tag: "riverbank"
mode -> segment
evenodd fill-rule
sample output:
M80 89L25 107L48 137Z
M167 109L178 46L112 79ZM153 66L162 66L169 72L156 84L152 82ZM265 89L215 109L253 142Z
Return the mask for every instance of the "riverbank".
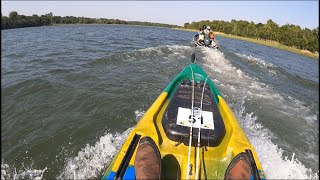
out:
M314 59L319 60L319 53L313 53L309 51L305 50L301 50L296 48L283 45L277 42L272 41L268 41L259 39L255 39L251 38L237 36L223 33L219 32L214 32L216 35L224 37L236 39L250 42L263 45L272 47L291 52L298 54L300 54ZM173 29L186 31L195 32L198 30L189 29L177 28L173 28Z

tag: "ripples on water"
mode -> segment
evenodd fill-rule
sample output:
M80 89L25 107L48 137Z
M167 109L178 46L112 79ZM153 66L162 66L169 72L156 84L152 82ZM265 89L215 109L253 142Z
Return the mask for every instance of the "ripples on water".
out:
M2 141L1 154L1 178L40 178L83 179L100 177L132 128L166 86L190 61L190 55L194 50L191 44L193 33L161 28L131 26L83 25L81 26L39 27L8 30L1 31L2 37L1 73L2 77L1 132ZM219 51L203 48L197 48L198 62L210 76L225 97L256 150L268 179L307 179L318 178L319 154L319 100L319 80L318 61L291 53L242 41L225 38L217 36L221 47Z

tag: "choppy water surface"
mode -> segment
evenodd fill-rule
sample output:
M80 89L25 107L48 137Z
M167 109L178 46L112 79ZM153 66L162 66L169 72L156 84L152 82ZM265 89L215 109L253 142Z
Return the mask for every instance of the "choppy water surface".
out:
M190 57L194 50L191 39L194 33L162 28L127 26L95 25L40 27L6 30L2 30L1 52L1 160L1 178L58 178L79 179L100 177L134 125L171 80L190 63ZM209 75L223 94L257 152L268 179L307 179L318 178L319 167L319 61L288 52L247 42L216 36L222 48L218 50L203 48L196 49L198 63Z

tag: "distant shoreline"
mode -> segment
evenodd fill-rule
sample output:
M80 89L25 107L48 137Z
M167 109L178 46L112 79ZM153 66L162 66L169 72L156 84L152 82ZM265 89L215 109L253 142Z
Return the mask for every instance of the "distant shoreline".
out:
M223 33L219 32L214 32L216 35L229 38L241 40L254 43L263 45L283 50L287 51L306 56L307 57L312 58L316 60L319 60L319 54L318 52L314 53L307 50L301 50L297 48L284 45L279 43L280 42L264 40L238 36ZM187 31L191 32L195 32L198 30L192 29L178 28L170 27L166 27L150 25L134 24L108 24L92 23L88 24L78 23L66 24L54 23L50 26L63 26L82 25L114 25L133 26L141 26L148 27L167 28L177 30Z
M277 42L250 38L237 36L228 34L226 34L219 32L214 32L216 35L224 37L236 39L254 43L263 45L279 49L291 52L309 57L314 59L319 60L319 53L313 53L309 51L305 50L301 50L296 48L283 45ZM197 32L197 30L191 29L177 28L173 28L171 29L186 31L193 32Z
M72 24L53 24L50 26L71 26L75 25L73 26L82 25L98 25L105 26L103 25L118 26L139 26L143 27L158 28L169 28L167 27L156 26L140 25L135 25L131 24L133 25L127 24L103 24L95 23L85 24L79 23L76 23ZM172 29L171 27L170 29Z
M183 26L151 22L133 21L128 21L117 19L80 17L70 16L54 16L52 12L39 16L36 13L31 16L21 15L16 11L11 11L8 16L1 16L1 30L30 27L47 26L60 26L104 24L113 25L143 26L148 27L156 27L167 28L186 31L194 31L198 30L200 24L210 25L214 31L219 36L236 39L259 44L268 46L303 55L315 59L319 60L319 28L310 29L301 27L297 25L288 24L281 26L269 19L266 24L250 22L243 20L238 21L233 19L230 21L217 20L209 21L210 20L189 23L185 23Z

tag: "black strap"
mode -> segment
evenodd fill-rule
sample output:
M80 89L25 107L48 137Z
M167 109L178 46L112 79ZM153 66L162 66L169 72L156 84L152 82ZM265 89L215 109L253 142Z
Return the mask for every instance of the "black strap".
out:
M136 148L138 143L141 136L142 135L135 134L130 144L122 161L118 169L114 178L114 180L118 179L122 179L125 173L132 156Z
M250 162L251 166L251 167L253 171L253 175L255 180L259 180L261 179L258 171L257 168L252 152L250 149L246 149L245 152L249 155L251 163Z

